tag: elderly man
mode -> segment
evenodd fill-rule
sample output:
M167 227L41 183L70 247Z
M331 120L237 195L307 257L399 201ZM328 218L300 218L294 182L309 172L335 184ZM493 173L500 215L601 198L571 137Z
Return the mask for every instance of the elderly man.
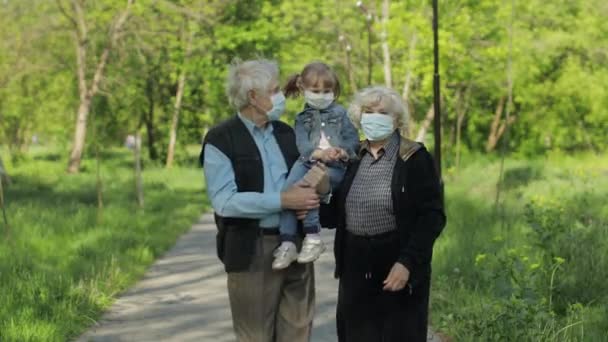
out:
M268 60L255 60L232 64L227 81L227 93L230 103L238 111L235 115L211 129L204 139L201 161L204 168L208 194L214 209L218 228L217 251L228 275L228 289L234 329L239 342L309 341L314 307L314 272L312 264L293 264L281 272L272 270L273 252L280 242L278 225L281 210L289 209L301 212L319 207L319 199L314 189L296 186L281 192L289 170L298 157L293 128L277 120L284 109L285 99L279 88L279 73L276 63Z

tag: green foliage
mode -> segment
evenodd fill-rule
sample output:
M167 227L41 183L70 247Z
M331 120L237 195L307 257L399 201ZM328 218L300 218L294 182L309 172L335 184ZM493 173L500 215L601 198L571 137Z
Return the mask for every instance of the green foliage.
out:
M300 71L311 60L324 60L335 68L344 87L344 94L339 101L346 104L354 90L367 85L367 39L366 16L352 1L219 1L181 0L155 2L151 5L135 2L118 45L113 50L97 97L105 100L95 100L103 144L120 144L126 135L142 125L153 132L144 145L151 150L165 150L179 74L186 73L186 85L178 132L178 145L197 143L209 127L233 113L224 94L224 80L228 64L235 58L247 59L262 56L279 60L283 78ZM608 130L608 96L605 85L608 81L607 25L608 6L602 1L516 1L513 18L510 1L488 1L440 2L440 49L443 103L443 122L446 157L453 158L458 113L463 110L462 145L467 150L484 151L497 105L506 94L507 69L511 21L513 42L514 106L509 110L515 119L509 133L511 149L525 155L535 155L553 150L606 150L604 132ZM28 2L8 1L0 3L0 17L13 18L4 24L0 39L0 143L10 145L14 151L26 149L33 134L48 142L70 143L78 100L75 49L71 24L54 2L33 0ZM390 4L387 39L391 54L393 87L402 92L408 72L412 76L408 100L416 129L432 102L432 37L430 5L424 1L394 0ZM87 78L91 77L102 50L108 43L108 29L126 1L105 0L85 3L88 32ZM363 1L372 19L372 83L384 83L380 2ZM290 122L302 104L300 100L288 103L286 121ZM347 45L352 66L347 65Z
M0 341L66 341L80 333L95 320L113 301L115 296L136 281L154 260L171 246L179 235L189 228L206 204L201 202L203 190L200 181L200 170L174 168L169 171L147 166L144 173L145 211L138 210L135 200L131 153L120 150L107 150L102 155L102 176L104 184L104 207L101 213L97 210L94 161L86 162L82 174L65 177L63 153L55 150L37 152L11 167L13 183L6 194L12 229L9 241L3 237L0 244Z
M608 269L608 259L604 252L608 247L608 196L605 190L607 185L606 177L601 177L608 169L608 158L593 156L572 158L562 154L545 160L508 161L505 176L503 200L498 212L489 199L495 190L495 180L481 177L480 172L492 172L498 168L497 164L480 159L461 173L449 176L447 201L448 207L448 227L435 248L434 272L435 278L431 315L437 328L458 340L553 341L603 341L608 339L608 293L605 285Z

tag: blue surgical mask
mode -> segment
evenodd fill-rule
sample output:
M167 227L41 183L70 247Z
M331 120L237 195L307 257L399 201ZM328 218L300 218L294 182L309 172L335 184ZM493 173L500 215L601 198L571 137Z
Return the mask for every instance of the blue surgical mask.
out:
M273 121L277 121L280 117L283 112L284 113L286 100L284 95L281 91L271 96L271 101L273 106L267 113L269 120Z
M378 113L363 113L361 119L361 126L364 134L367 139L371 141L380 141L385 139L389 137L395 130L393 117L390 115Z

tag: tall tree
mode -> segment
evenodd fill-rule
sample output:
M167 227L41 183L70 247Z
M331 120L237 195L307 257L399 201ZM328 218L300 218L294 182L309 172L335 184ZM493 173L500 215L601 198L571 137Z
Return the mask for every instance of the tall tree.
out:
M382 43L383 59L384 63L383 64L385 84L388 88L392 87L392 78L391 59L389 46L388 39L388 28L390 9L390 0L383 0L382 5L382 31L381 35Z
M134 0L126 0L126 7L119 15L115 21L111 24L108 42L102 52L96 65L92 80L87 81L87 53L89 42L89 38L88 25L85 14L86 9L84 0L71 0L72 13L68 12L61 0L57 0L57 4L64 15L72 24L74 31L74 39L76 50L77 70L79 94L79 103L75 127L72 151L71 150L67 171L70 173L75 173L79 171L80 165L85 143L87 124L87 119L91 109L92 98L97 94L110 54L120 36L122 28L127 19Z
M1 155L0 158L0 182L1 182L6 185L10 184L11 181L8 173L5 167Z
M180 31L181 40L185 45L183 59L178 79L173 114L171 122L169 143L167 152L166 167L170 168L173 164L177 137L177 132L179 120L179 115L182 108L182 102L187 74L187 65L192 46L192 42L194 33L189 26L188 18L184 18L184 22Z

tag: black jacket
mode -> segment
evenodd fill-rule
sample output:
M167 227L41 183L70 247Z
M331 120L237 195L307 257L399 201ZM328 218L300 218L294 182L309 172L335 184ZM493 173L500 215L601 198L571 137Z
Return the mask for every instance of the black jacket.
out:
M392 177L392 198L397 218L397 228L400 239L400 255L397 261L406 266L410 272L410 285L413 287L427 283L430 278L433 245L446 223L440 184L432 157L423 145L401 137L398 157ZM335 223L336 231L334 250L336 262L335 276L339 278L344 263L349 261L343 259L343 249L346 225L345 218L345 204L347 196L359 166L359 160L350 163L346 172L342 185L332 200L331 208L323 208L322 218L326 221L324 226L331 225L330 216L337 218Z

